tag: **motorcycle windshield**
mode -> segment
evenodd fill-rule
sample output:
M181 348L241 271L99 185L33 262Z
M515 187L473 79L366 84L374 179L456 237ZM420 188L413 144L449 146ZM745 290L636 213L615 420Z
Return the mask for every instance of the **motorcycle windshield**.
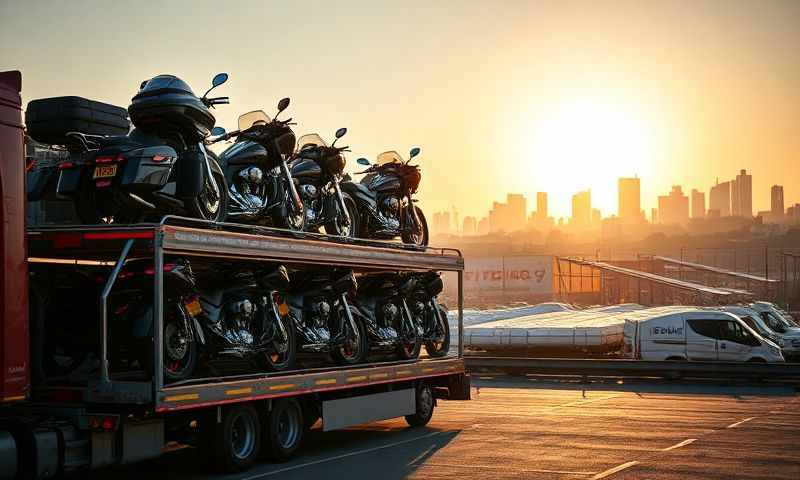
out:
M270 118L263 110L259 110L257 111L252 111L244 114L239 117L238 124L238 130L245 130L257 124L266 124L271 122Z
M378 155L375 162L379 165L382 165L390 163L402 163L403 161L402 157L395 151L387 151Z
M316 133L307 134L300 137L297 143L298 151L308 148L321 147L328 147L327 143Z

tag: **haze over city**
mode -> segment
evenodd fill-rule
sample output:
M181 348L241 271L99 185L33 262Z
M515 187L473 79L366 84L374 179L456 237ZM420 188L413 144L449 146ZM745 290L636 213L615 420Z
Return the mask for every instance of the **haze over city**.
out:
M217 2L130 3L107 10L101 2L4 2L0 7L0 67L25 71L24 101L47 96L80 95L126 106L142 80L160 73L176 73L202 93L213 74L224 70L232 76L225 89L232 102L215 110L219 125L234 128L238 115L256 108L272 113L279 97L292 97L289 113L298 123L298 133L317 132L329 138L339 126L348 126L349 171L357 170L354 159L394 148L404 154L411 146L422 146L420 202L428 212L447 210L456 203L461 215L480 217L509 191L526 195L531 212L537 192L548 192L550 216L570 217L573 193L591 189L591 204L605 217L617 212L617 177L641 178L641 208L647 215L676 184L689 196L694 188L707 194L717 178L730 181L744 168L752 175L753 213L770 209L770 186L783 184L786 207L800 201L800 121L800 28L800 1L717 1L698 2L573 1L569 2L415 2L394 5L370 2L316 3L238 2L236 9L225 9ZM169 28L153 28L153 10L169 21ZM203 41L184 42L189 32L203 32ZM91 29L85 23L87 12L92 14Z

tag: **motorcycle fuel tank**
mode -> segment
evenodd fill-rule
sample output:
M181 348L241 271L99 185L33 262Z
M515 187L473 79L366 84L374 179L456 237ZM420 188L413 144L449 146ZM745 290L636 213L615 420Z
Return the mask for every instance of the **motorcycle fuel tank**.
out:
M395 176L376 176L371 178L368 185L371 190L384 193L385 192L389 192L396 191L400 189L400 179Z
M230 165L255 164L261 165L268 169L274 167L269 160L269 156L265 147L253 141L241 141L236 143L222 152L219 157L220 163Z
M321 173L321 167L314 160L302 158L292 164L291 169L291 173L293 178L301 179L311 177L318 177Z

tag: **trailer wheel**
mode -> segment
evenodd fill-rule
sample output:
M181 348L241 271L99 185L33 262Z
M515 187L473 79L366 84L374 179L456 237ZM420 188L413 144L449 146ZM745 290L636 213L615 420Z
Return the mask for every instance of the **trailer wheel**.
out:
M303 418L303 411L298 401L292 398L274 400L271 411L266 414L264 424L265 452L270 459L281 462L288 460L300 446L305 432L305 424Z
M211 426L204 431L206 448L204 454L210 456L214 469L221 473L232 473L244 471L251 467L260 453L261 441L261 427L256 409L251 404L238 404L223 410L222 423L217 423L212 419Z
M416 411L414 414L405 416L405 419L410 426L415 427L426 425L431 419L435 405L435 401L430 386L425 383L420 383L416 389Z

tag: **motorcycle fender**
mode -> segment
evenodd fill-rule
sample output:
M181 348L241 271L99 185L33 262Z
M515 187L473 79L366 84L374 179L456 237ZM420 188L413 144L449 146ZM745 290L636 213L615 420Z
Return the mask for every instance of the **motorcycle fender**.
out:
M27 187L27 197L28 201L40 201L49 191L55 191L58 174L58 170L51 168L41 168L29 172L26 179Z
M201 345L205 345L206 343L204 336L203 331L199 322L195 316L191 316L193 322L195 335L197 340Z
M79 192L82 168L70 168L59 171L60 172L56 189L57 194L69 196Z

